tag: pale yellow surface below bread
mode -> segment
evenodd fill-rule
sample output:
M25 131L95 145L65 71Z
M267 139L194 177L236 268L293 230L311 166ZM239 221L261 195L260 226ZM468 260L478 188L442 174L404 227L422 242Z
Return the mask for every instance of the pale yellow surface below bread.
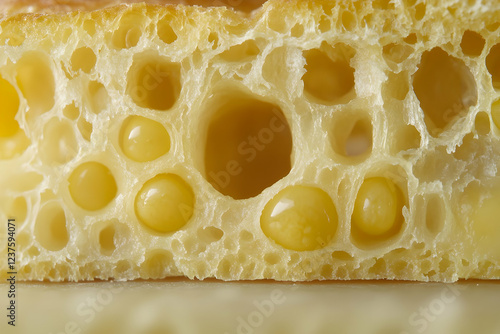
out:
M0 332L11 334L51 333L128 334L188 334L195 333L218 334L275 334L279 333L300 334L330 334L339 332L349 334L373 333L378 334L449 334L498 334L500 330L498 311L500 307L500 285L492 282L461 282L452 284L434 283L389 283L385 284L366 282L311 283L243 282L215 282L210 280L202 282L181 280L180 281L63 283L21 283L17 285L18 297L17 302L18 316L15 327L8 325L5 320L0 323ZM0 293L6 296L8 288L5 284L0 284Z
M191 278L303 280L346 279L394 279L428 281L454 281L461 278L500 279L500 102L500 4L496 1L271 1L249 15L221 7L207 8L190 6L124 5L94 11L6 16L0 23L0 209L1 253L7 254L7 218L16 218L17 270L21 280L71 280L159 278L182 275ZM7 272L6 261L0 261L2 275Z

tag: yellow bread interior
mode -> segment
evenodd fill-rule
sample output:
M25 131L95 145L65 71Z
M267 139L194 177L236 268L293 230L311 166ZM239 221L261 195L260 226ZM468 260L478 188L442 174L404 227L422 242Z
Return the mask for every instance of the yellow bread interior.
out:
M191 278L303 280L346 279L394 279L428 281L454 281L461 278L500 279L500 4L495 1L472 2L456 1L270 1L249 15L221 7L125 5L94 11L71 11L64 14L19 14L0 21L0 215L1 249L7 253L7 218L16 219L17 269L21 280L71 280L160 278L183 275ZM0 272L6 273L6 261L1 261Z

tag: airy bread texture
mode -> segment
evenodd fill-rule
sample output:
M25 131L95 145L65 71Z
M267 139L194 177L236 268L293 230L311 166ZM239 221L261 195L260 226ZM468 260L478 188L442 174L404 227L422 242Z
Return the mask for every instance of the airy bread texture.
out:
M63 14L20 14L3 19L0 24L0 212L3 255L6 251L6 219L16 218L17 268L21 280L75 280L158 278L181 275L191 278L303 280L346 279L392 279L451 282L461 278L500 279L500 103L494 104L500 97L500 4L496 1L270 1L250 15L222 7L212 8L177 5L124 5L93 11L73 11ZM6 261L0 261L0 272L6 273Z

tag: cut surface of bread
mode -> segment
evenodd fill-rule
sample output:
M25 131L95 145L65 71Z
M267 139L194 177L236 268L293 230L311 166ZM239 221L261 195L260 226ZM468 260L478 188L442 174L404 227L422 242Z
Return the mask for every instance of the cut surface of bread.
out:
M346 279L394 279L428 281L454 281L461 278L500 279L500 18L500 4L496 1L270 1L249 15L223 7L205 8L196 6L131 4L91 11L6 16L0 23L0 249L7 254L7 219L16 219L17 272L21 280L124 280L186 276L190 278L305 280ZM0 261L0 272L7 272L6 261Z

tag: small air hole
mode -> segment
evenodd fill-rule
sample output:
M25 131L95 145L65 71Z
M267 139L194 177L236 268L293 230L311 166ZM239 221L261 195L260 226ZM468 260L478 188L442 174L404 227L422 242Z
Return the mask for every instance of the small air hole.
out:
M117 49L121 49L135 47L138 43L142 35L142 31L144 30L145 21L145 17L139 14L135 13L128 13L123 16L120 21L120 25L118 29L113 33L112 42L113 46Z
M110 224L101 230L99 234L99 242L101 253L108 256L112 254L116 248L114 240L115 236L115 230L114 226Z
M294 25L291 30L291 36L297 38L301 37L303 35L304 31L304 26L301 24L298 23Z
M38 51L27 51L21 58L16 65L17 75L16 77L18 85L28 103L29 109L28 113L36 115L49 111L54 106L55 100L55 82L51 67L51 60L46 54Z
M274 253L269 253L271 254L267 254L264 256L264 260L269 264L272 265L274 265L280 262L281 259L279 255Z
M409 44L413 44L412 45L416 43L417 41L417 35L414 33L412 33L410 34L402 40L405 40L403 41Z
M477 103L478 95L475 80L469 68L465 65L463 61L451 56L440 48L435 48L430 51L425 51L418 69L413 78L413 87L425 116L425 121L430 134L436 137L451 123L459 117L463 117L468 112L469 108Z
M498 100L492 104L491 109L491 116L494 123L498 130L499 129L500 131L500 100Z
M78 152L78 145L73 128L68 121L62 121L56 118L53 118L48 121L43 130L43 138L39 147L41 154L42 160L49 165L54 164L63 164L71 160Z
M407 45L401 44L390 43L390 44L384 46L383 49L383 55L386 61L389 62L400 63L407 59L411 54L413 52L413 48L412 47Z
M402 192L398 185L391 179L384 177L371 177L364 180L357 193L351 220L351 234L353 239L359 247L372 247L388 240L398 234L402 227L404 219L402 212L403 207L406 201Z
M65 214L59 203L55 202L46 203L39 212L35 224L35 237L42 247L51 251L57 251L63 249L68 243L69 239Z
M341 19L342 25L347 31L351 31L356 28L357 22L356 23L356 18L354 14L348 11L344 11L342 14Z
M419 4L415 6L415 19L419 21L423 19L426 13L426 5L423 3L419 3Z
M306 62L305 68L306 72L302 78L304 85L304 90L308 96L323 104L341 103L345 103L349 101L348 93L352 91L354 87L354 69L349 65L350 57L352 58L351 49L343 45L339 45L334 49L325 45L326 52L316 49L305 51L304 55Z
M415 149L420 147L421 136L417 129L412 125L402 125L397 129L395 134L393 144L394 142L394 148L395 152L399 152L404 151L411 149Z
M76 49L73 53L71 57L71 67L73 72L84 71L82 72L89 73L94 68L97 59L95 54L91 48L87 47L83 47Z
M110 98L106 89L103 84L97 81L90 81L88 85L88 96L89 100L90 108L93 113L98 114L106 108L110 101Z
M164 17L164 18L160 20L157 24L157 33L159 37L164 43L169 44L170 44L176 41L178 37L177 35L169 23L173 20L169 17Z
M255 58L260 52L260 50L255 40L247 40L241 44L233 46L229 49L220 54L220 57L224 60L228 62L242 62L249 61Z
M18 94L13 85L9 82L1 77L0 78L0 97L1 101L0 118L0 159L10 159L23 153L29 144L30 143L24 132L20 127L17 119L16 118L19 110L20 100Z
M460 46L464 54L471 56L477 56L481 55L483 49L485 44L485 40L479 33L472 31L468 30L464 32Z
M93 128L92 124L87 121L83 116L80 116L80 117L77 123L77 126L82 136L86 141L90 141Z
M489 133L490 129L490 122L488 114L484 112L480 112L476 115L475 124L475 128L478 134L481 135L486 135Z
M332 131L330 133L330 141L335 152L344 157L348 158L350 162L357 163L363 161L368 157L372 149L372 124L368 115L363 112L344 112L344 113L336 115Z
M495 45L490 49L488 56L486 58L486 65L489 72L492 78L492 83L495 89L500 89L500 43Z
M401 101L405 99L409 91L409 87L408 82L409 80L407 72L401 72L396 74L390 71L387 75L388 76L387 81L385 81L382 87L382 93L385 101L389 97Z
M218 34L215 32L210 32L209 36L208 37L208 41L211 45L211 47L213 50L217 49L219 45L219 41Z
M331 22L330 18L326 16L322 16L319 22L318 27L321 32L324 33L328 32L331 28Z
M88 19L83 22L83 27L89 36L93 36L96 32L96 26L95 21L91 20L92 19Z
M167 110L171 109L178 99L181 90L180 65L175 63L170 62L164 57L147 53L143 53L134 55L134 60L127 77L127 93L138 106L145 108L159 110Z
M287 29L287 25L285 21L285 19L286 15L284 15L279 11L270 11L268 15L267 21L269 28L279 33L285 33Z
M435 235L441 231L444 225L445 219L445 212L444 203L442 199L439 195L431 195L428 200L426 210L426 226L429 231L434 235Z
M222 238L224 234L223 231L218 228L211 226L206 227L206 228L198 230L198 234L199 240L207 244L212 243L218 241Z
M63 115L67 118L71 120L75 120L79 117L80 113L80 111L79 109L74 102L65 107L63 110Z
M9 206L6 212L7 218L14 218L16 221L16 223L23 223L26 218L28 212L27 209L27 203L25 197L17 197L11 201Z

